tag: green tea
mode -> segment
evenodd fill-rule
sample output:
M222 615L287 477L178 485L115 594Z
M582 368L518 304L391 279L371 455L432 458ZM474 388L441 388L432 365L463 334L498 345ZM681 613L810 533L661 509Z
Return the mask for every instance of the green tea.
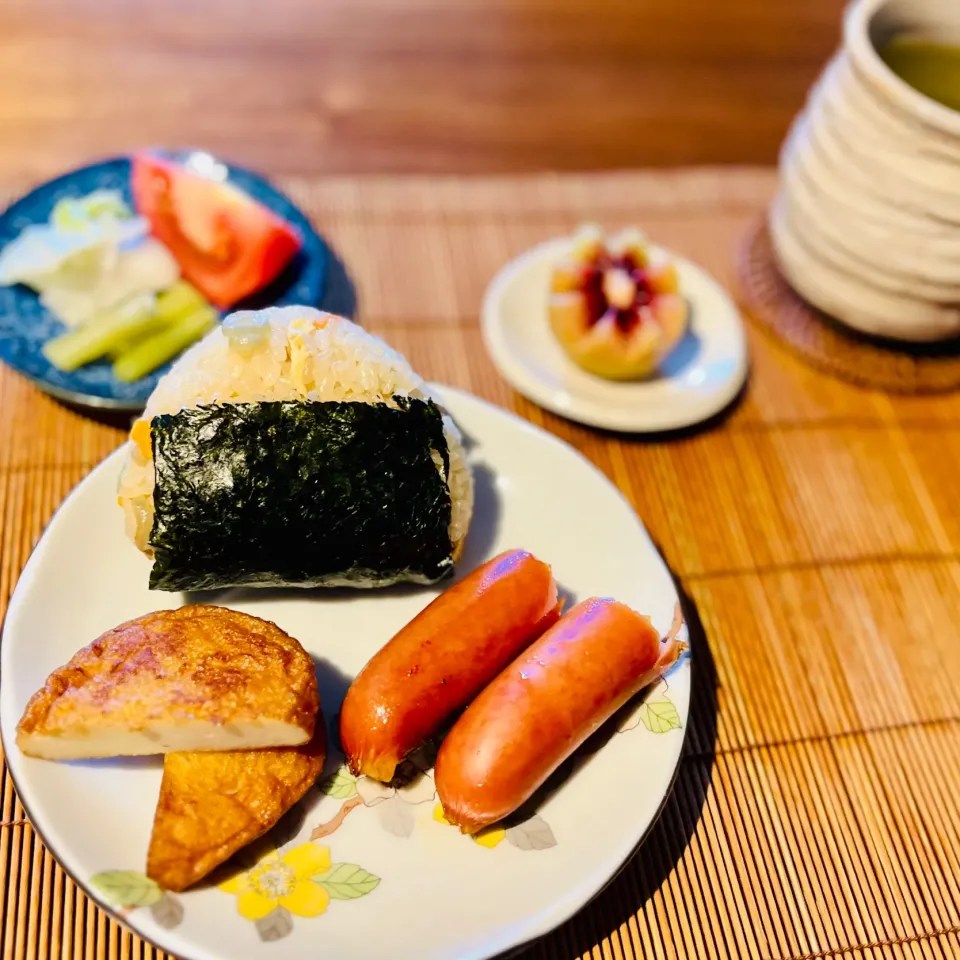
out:
M918 38L903 37L894 39L879 51L881 57L894 73L924 95L960 112L960 46L935 42Z

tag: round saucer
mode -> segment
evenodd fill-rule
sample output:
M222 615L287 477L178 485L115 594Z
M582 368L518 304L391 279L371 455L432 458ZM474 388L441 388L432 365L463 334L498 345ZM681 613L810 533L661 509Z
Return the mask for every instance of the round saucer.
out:
M722 411L735 399L746 379L748 368L745 332L739 312L725 290L699 266L663 250L677 265L680 286L691 307L689 330L652 378L630 382L607 381L583 371L567 357L549 327L548 297L551 266L569 249L570 238L557 238L530 249L502 269L487 288L482 309L482 330L486 348L499 371L518 392L554 413L591 426L621 432L648 433L675 430L701 423Z

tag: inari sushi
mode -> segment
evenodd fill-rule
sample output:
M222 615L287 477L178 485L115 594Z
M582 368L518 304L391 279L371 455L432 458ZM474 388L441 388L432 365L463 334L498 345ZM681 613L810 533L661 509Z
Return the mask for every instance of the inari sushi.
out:
M153 561L149 587L163 591L202 590L248 585L377 587L401 581L433 583L449 575L460 555L473 510L473 483L457 428L399 352L348 320L304 306L236 312L182 356L156 386L140 419L134 423L117 493L130 539Z

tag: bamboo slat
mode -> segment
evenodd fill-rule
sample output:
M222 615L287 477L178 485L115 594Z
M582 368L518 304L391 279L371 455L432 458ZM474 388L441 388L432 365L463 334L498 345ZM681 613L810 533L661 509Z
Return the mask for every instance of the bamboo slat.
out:
M770 171L734 169L577 177L302 179L285 183L341 254L358 285L361 322L402 350L427 377L471 391L563 437L605 472L633 503L690 598L695 690L685 757L665 812L639 853L595 903L525 953L532 958L762 958L766 960L960 957L960 724L960 523L954 502L960 467L960 396L894 397L826 378L750 328L750 389L728 417L705 432L662 440L609 435L562 420L518 396L499 377L484 351L477 321L484 288L499 267L526 247L592 218L611 226L638 223L657 239L702 263L729 286L736 241L768 201L775 182ZM123 420L98 422L55 403L8 369L0 369L0 617L32 547L68 490L123 439ZM38 842L4 774L0 815L0 959L159 960L159 953L97 912Z

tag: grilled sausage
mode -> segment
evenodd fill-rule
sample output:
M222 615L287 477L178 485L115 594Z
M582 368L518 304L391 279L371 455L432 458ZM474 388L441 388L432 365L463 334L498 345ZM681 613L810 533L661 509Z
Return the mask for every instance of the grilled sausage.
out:
M524 550L512 550L497 556L436 598L373 657L349 688L340 713L340 735L349 768L356 775L366 775L382 781L392 780L398 762L438 731L442 724L468 704L503 668L559 618L561 606L551 568Z
M660 677L677 659L683 646L672 635L663 643L649 620L615 600L591 598L576 606L526 650L487 687L456 722L439 749L434 778L446 819L472 834L505 817L522 805L566 758L636 693Z

